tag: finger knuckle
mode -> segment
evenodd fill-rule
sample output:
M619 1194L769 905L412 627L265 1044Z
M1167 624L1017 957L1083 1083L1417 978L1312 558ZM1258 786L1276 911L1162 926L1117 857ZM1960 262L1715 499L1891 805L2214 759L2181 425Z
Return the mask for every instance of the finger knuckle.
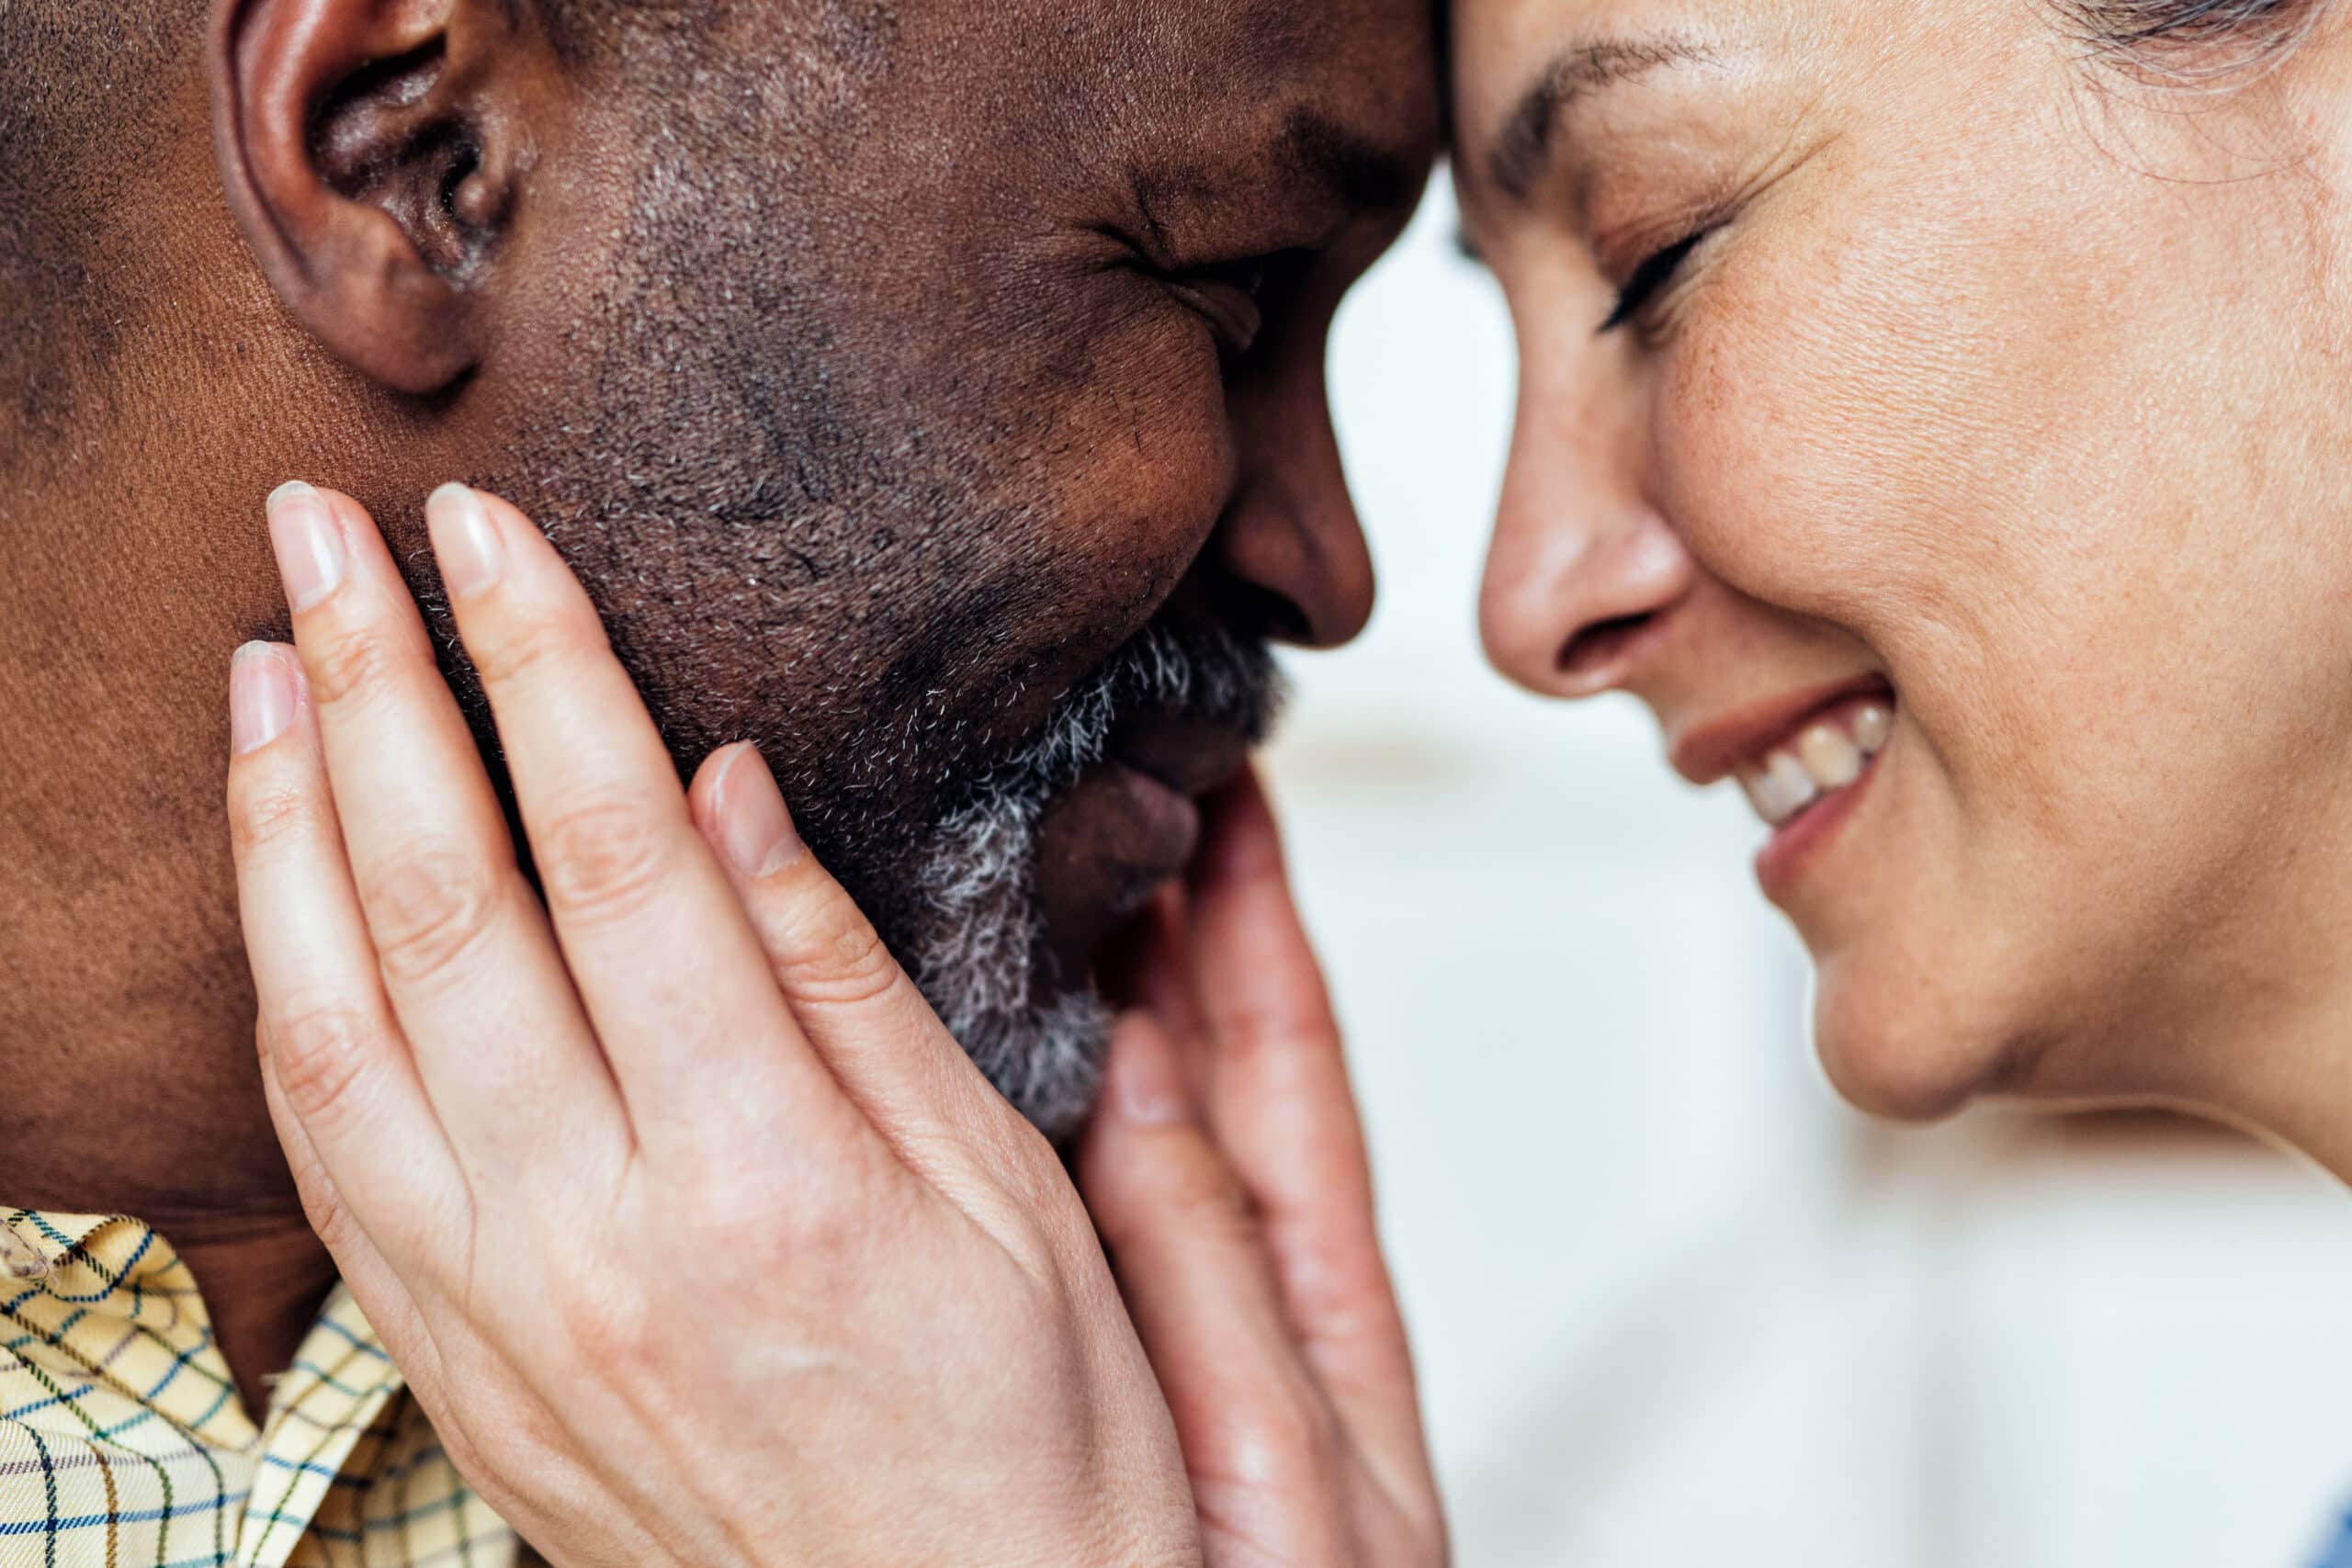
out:
M332 1254L348 1244L354 1235L348 1212L321 1163L313 1157L293 1171L298 1199L307 1224Z
M1255 1202L1218 1154L1194 1128L1172 1128L1159 1134L1141 1159L1129 1162L1116 1185L1114 1201L1099 1206L1096 1217L1114 1245L1127 1244L1145 1234L1174 1232L1214 1240L1229 1247L1254 1248L1264 1244L1264 1224Z
M601 627L581 617L535 607L528 611L500 616L492 626L477 628L467 643L469 656L485 685L493 689L509 688L578 669L581 659L600 649L604 642Z
M400 660L400 649L381 628L360 623L313 635L304 647L304 659L312 698L321 708L345 706L390 684Z
M301 843L315 831L319 822L319 802L295 780L270 773L241 773L231 779L229 806L232 851L239 862L267 857L278 850Z
M1248 1194L1224 1161L1196 1137L1192 1137L1175 1158L1169 1160L1161 1178L1164 1200L1170 1208L1194 1224L1214 1224L1226 1231L1246 1233L1254 1239L1261 1227L1259 1215Z
M573 919L619 919L642 909L663 881L669 860L666 837L643 802L594 798L560 810L532 833L533 849L550 906Z
M401 856L373 872L362 885L362 901L384 974L394 985L426 986L454 971L481 940L494 920L499 897L499 876L482 858L451 847L433 847Z
M265 1032L273 1068L287 1103L304 1122L317 1124L345 1121L356 1114L380 1034L375 1023L358 1011L342 1006L300 1009L272 1021Z
M796 1000L844 1007L858 1006L878 1000L907 981L897 960L873 926L841 896L830 899L787 944L776 962L780 979Z
M567 1350L582 1364L609 1367L636 1363L646 1354L648 1337L642 1332L643 1323L634 1309L635 1297L608 1290L574 1290L563 1293L555 1306L556 1324Z
M1317 1401L1276 1381L1261 1388L1259 1396L1226 1414L1220 1446L1233 1479L1280 1492L1295 1492L1324 1472L1337 1438L1331 1417Z
M966 1203L1027 1279L1046 1294L1046 1318L1068 1319L1077 1301L1099 1284L1108 1288L1109 1275L1102 1272L1104 1239L1063 1176L1058 1180L1017 1156L1004 1165L986 1165L986 1174L971 1183L972 1195Z
M972 1119L974 1125L967 1136L972 1140L981 1168L995 1174L1014 1210L1053 1241L1074 1240L1082 1235L1090 1245L1093 1242L1092 1224L1074 1189L1070 1176L1048 1140L1016 1113Z
M724 1260L727 1271L748 1282L790 1277L813 1292L842 1288L855 1296L870 1288L876 1248L886 1251L903 1241L887 1218L910 1213L902 1173L882 1160L854 1156L828 1168L820 1181L746 1180L739 1161L729 1170L713 1165L695 1173L688 1189L695 1192L697 1252Z
M1337 1046L1337 1029L1326 1001L1320 996L1302 993L1231 1004L1217 1017L1218 1033L1223 1049L1237 1056L1295 1050L1327 1043Z

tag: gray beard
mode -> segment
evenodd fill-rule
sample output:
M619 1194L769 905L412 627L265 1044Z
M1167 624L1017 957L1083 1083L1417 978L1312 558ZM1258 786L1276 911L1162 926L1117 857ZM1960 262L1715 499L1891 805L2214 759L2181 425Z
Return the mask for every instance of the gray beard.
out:
M916 983L972 1059L1012 1104L1050 1138L1059 1141L1076 1131L1097 1099L1108 1044L1112 1012L1089 976L1040 976L1043 931L1033 884L1038 824L1046 805L1104 756L1117 723L1130 714L1171 711L1233 725L1255 743L1269 730L1282 696L1282 682L1266 645L1216 627L1188 627L1181 634L1155 622L1121 648L1102 669L1062 698L1035 738L936 827L918 880L924 901L923 931L910 946Z

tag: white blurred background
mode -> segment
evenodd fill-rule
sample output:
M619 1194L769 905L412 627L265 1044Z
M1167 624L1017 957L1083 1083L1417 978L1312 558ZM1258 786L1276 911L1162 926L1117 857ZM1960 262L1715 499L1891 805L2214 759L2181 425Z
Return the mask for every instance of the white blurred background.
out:
M1381 607L1367 637L1346 652L1292 660L1299 700L1271 764L1302 894L1346 1021L1382 1184L1384 1229L1415 1335L1434 1441L1464 1568L2303 1568L2352 1488L2352 1209L2324 1179L2249 1143L2158 1119L2063 1121L1983 1112L1926 1132L1874 1126L1837 1103L1809 1055L1803 953L1749 877L1761 829L1733 794L1694 794L1666 770L1647 715L1622 699L1563 707L1515 694L1478 659L1474 594L1511 419L1514 354L1500 293L1453 250L1451 195L1438 188L1409 236L1344 308L1331 365L1341 443L1381 572Z

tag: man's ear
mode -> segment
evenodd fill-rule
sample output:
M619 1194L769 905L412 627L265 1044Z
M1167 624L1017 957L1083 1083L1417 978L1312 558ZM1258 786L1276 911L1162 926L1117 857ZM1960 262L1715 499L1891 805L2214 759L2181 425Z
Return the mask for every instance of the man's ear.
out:
M420 395L445 389L473 367L488 334L484 292L533 158L526 108L546 54L520 32L526 8L505 0L217 0L209 47L216 148L230 204L245 238L279 296L311 331L347 363L390 389Z

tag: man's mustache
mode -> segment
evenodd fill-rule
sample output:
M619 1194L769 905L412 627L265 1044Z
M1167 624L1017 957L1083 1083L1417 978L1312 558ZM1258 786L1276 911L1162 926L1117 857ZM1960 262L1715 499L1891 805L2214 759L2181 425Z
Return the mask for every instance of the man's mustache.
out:
M1163 615L1148 623L1062 698L1007 771L1049 791L1069 785L1088 766L1103 759L1123 725L1146 717L1226 731L1252 750L1273 732L1289 691L1265 637L1197 615Z

